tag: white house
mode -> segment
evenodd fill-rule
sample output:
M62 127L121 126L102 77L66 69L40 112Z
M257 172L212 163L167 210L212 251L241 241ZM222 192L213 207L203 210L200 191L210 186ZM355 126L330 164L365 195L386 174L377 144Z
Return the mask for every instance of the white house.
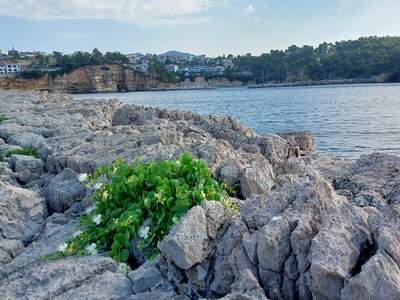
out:
M171 64L170 65L166 65L165 68L167 72L174 73L178 72L179 67L177 65Z
M7 74L15 74L20 72L21 70L21 68L19 64L10 62L8 63L6 63L6 70Z
M21 72L21 65L14 62L0 62L0 75L12 75Z

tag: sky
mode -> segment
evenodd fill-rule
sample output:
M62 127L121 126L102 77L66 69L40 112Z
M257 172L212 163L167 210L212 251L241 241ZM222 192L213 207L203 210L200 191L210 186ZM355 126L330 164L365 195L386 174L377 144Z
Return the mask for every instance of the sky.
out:
M323 41L331 42L373 35L400 35L400 0L203 0L0 0L0 49L34 50L47 52L58 51L69 53L79 50L90 51L95 47L102 51L119 51L123 53L161 53L171 50L175 50L211 56L226 54L242 54L251 53L255 55L268 52L272 49L285 49L291 45L317 45Z

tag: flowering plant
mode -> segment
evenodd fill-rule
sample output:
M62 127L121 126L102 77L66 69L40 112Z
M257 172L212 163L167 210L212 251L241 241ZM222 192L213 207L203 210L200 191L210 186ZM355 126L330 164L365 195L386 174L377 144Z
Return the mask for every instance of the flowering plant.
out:
M128 260L132 240L137 238L139 247L150 257L158 253L157 247L159 243L172 227L190 208L199 204L205 199L220 201L228 198L228 186L216 182L204 161L194 159L188 154L184 154L176 161L166 160L158 162L142 163L138 161L128 164L119 159L112 165L100 167L93 176L82 176L81 180L88 181L94 186L94 206L87 210L80 223L82 231L67 243L67 247L63 246L58 249L63 251L63 255L75 254L79 255L92 254L103 251L110 251L110 256L121 263Z

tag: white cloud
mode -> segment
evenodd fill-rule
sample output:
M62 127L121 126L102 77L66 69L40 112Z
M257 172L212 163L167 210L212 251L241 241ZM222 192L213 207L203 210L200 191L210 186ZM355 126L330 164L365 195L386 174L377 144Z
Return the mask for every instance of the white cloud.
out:
M186 23L197 23L206 21L209 19L198 15L198 14L220 3L218 0L17 0L0 0L0 15L19 17L36 20L94 19L108 19L134 23L145 26L172 25Z
M253 5L251 4L247 5L245 8L246 12L251 13L255 11L255 9Z

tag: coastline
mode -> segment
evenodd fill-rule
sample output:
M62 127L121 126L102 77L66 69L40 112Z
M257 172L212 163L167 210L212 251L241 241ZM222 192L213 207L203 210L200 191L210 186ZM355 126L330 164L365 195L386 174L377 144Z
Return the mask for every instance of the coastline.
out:
M206 116L189 112L127 105L117 101L96 100L76 101L68 94L0 90L0 115L6 117L0 124L0 152L32 146L37 152L37 158L14 154L0 162L0 231L0 249L7 249L0 253L0 288L6 299L15 299L24 293L36 299L79 299L84 298L167 299L209 298L242 299L290 299L296 295L301 299L321 298L342 295L344 299L357 299L356 295L367 291L369 298L387 295L400 295L399 285L387 282L399 283L400 223L400 157L381 153L364 155L354 162L317 154L313 137L309 132L257 135L231 117ZM79 218L92 204L91 191L79 182L78 174L94 172L101 165L108 164L121 157L128 161L136 158L146 162L177 158L184 151L206 162L215 178L236 188L231 199L238 205L238 212L233 214L217 203L206 201L190 210L164 239L157 258L143 262L134 240L131 244L131 270L119 271L117 263L103 253L77 257L73 256L53 261L43 261L43 255L50 254L76 233Z

